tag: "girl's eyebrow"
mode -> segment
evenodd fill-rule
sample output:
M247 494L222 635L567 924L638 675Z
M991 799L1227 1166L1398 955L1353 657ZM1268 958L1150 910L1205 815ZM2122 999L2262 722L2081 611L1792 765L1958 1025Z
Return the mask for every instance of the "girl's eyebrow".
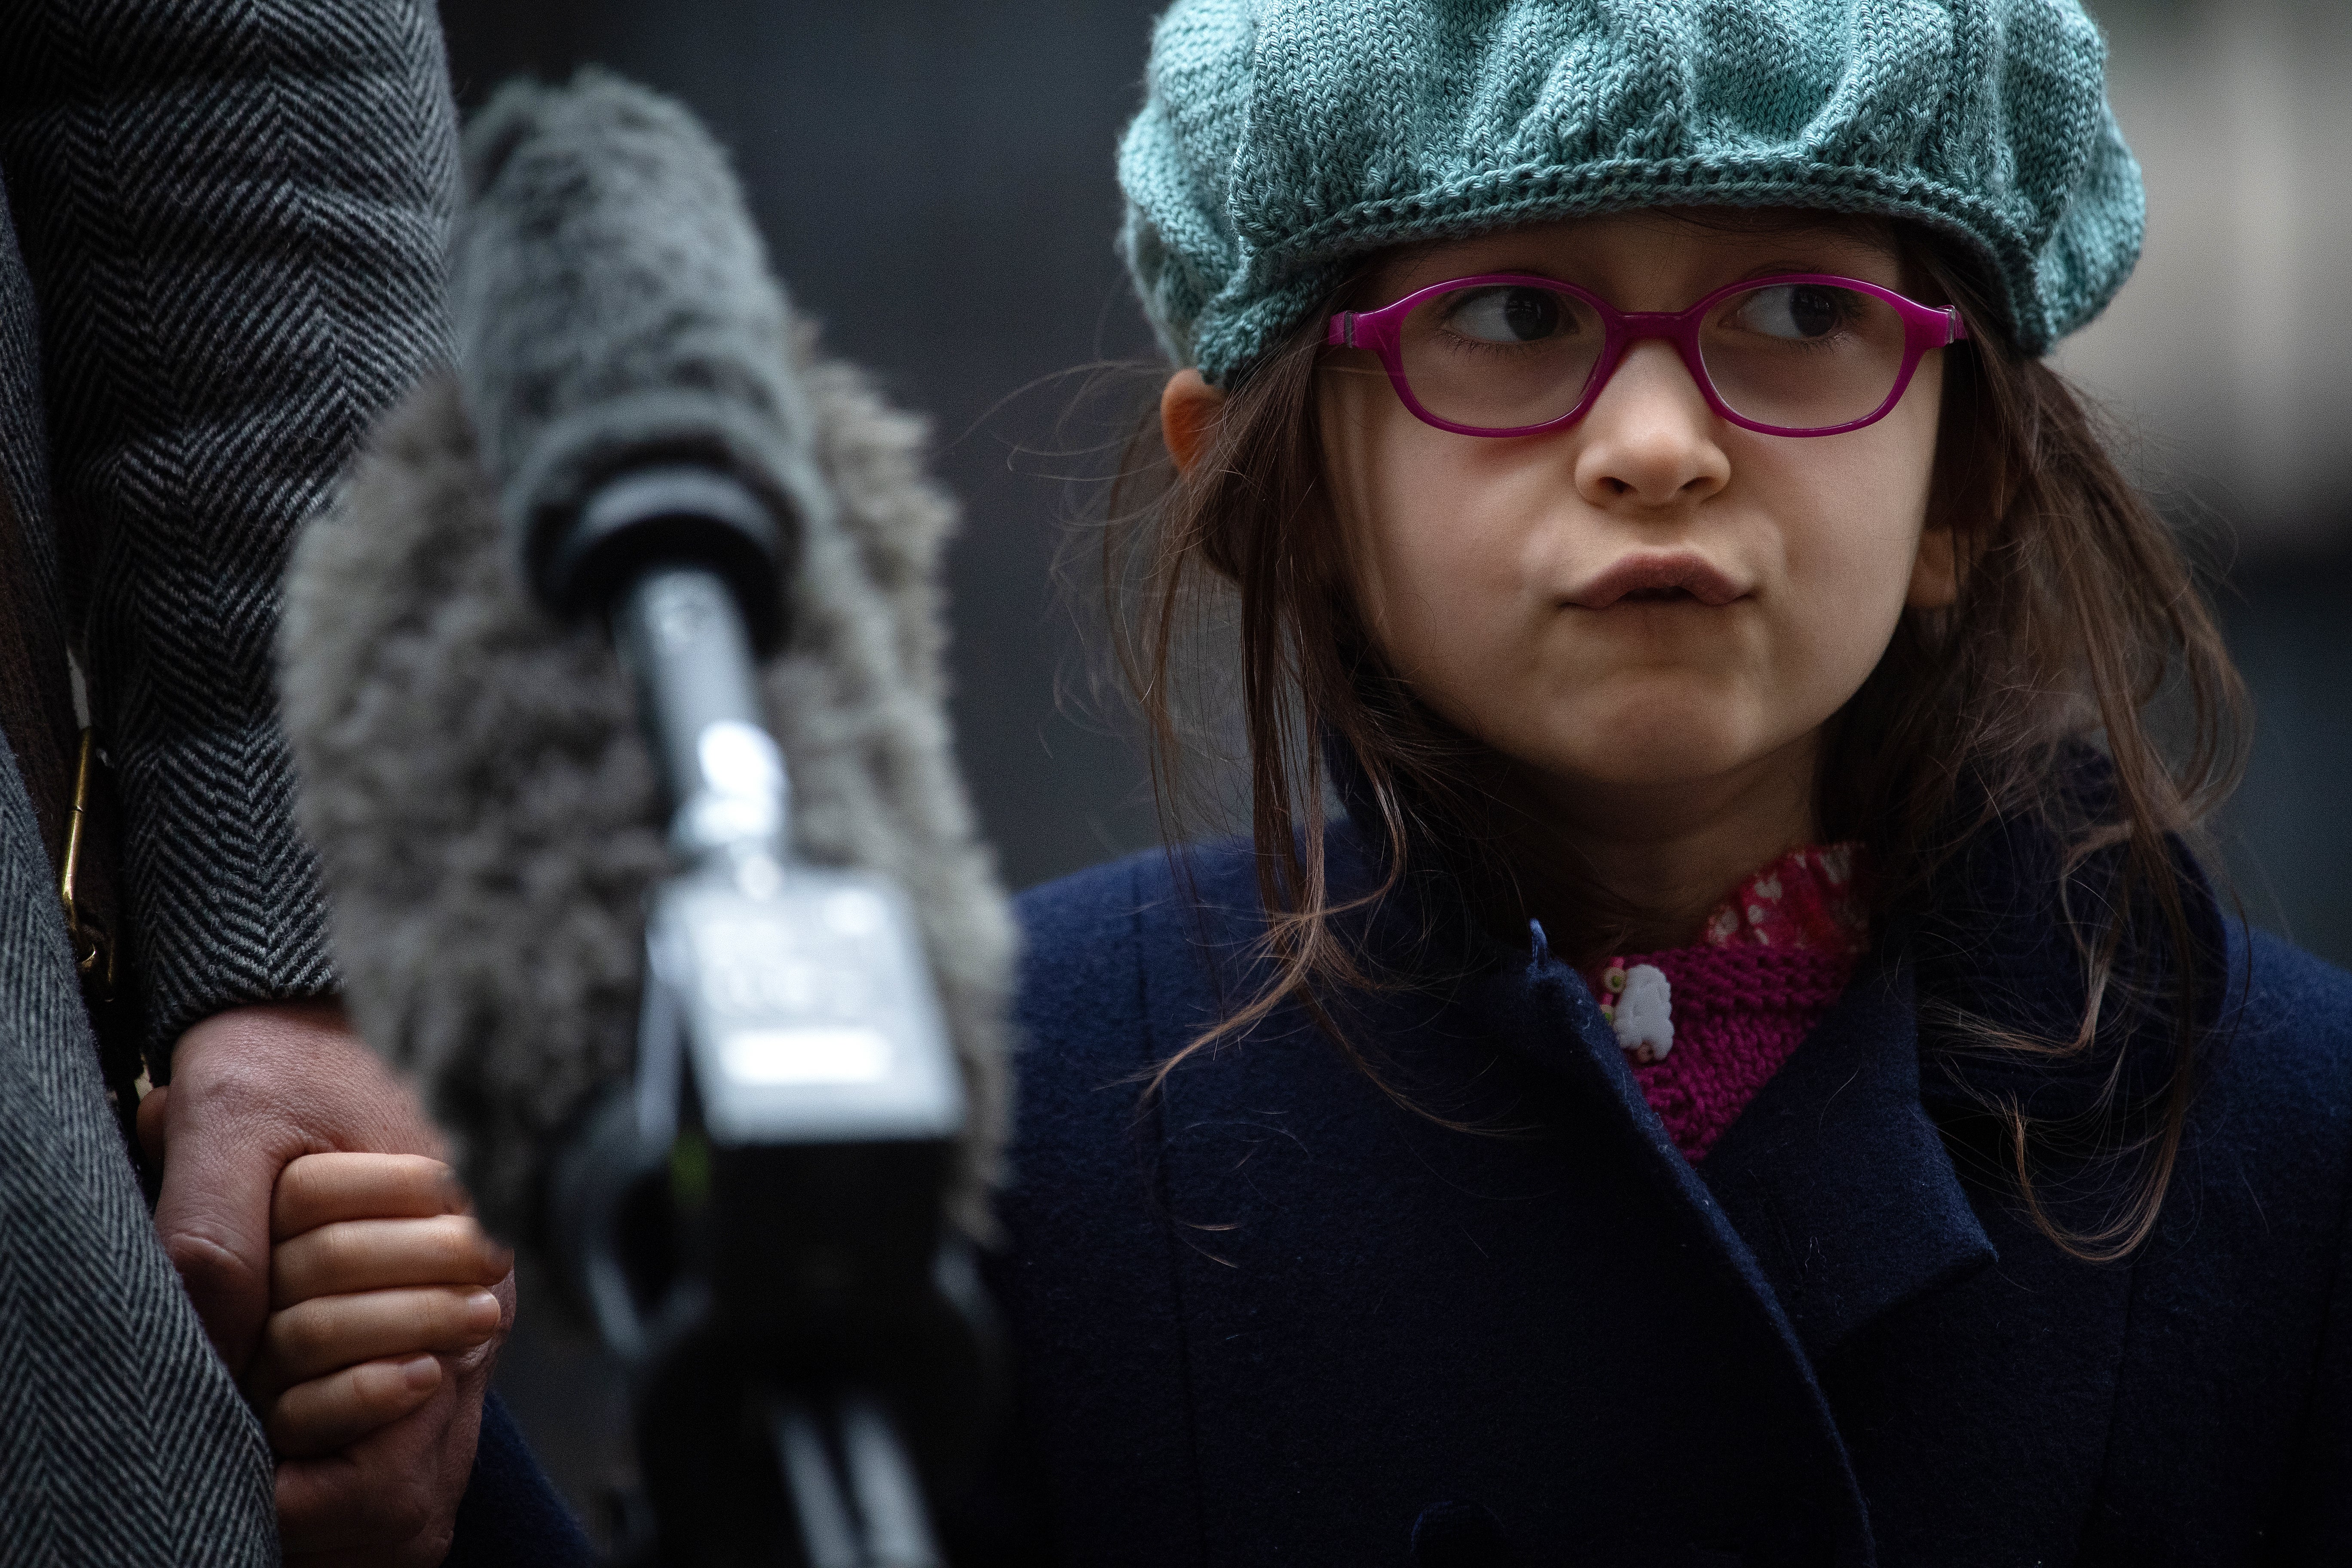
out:
M1787 256L1758 264L1739 275L1739 280L1786 273L1836 273L1850 269L1864 262L1879 262L1890 267L1898 266L1898 258L1869 247L1864 257L1841 258L1817 257L1806 259Z
M1558 258L1507 252L1484 258L1461 257L1439 266L1430 255L1403 258L1395 274L1418 278L1426 271L1428 281L1486 274L1521 274L1575 283L1575 263L1563 264Z
M1523 259L1517 262L1507 262L1492 265L1482 263L1472 266L1455 276L1471 276L1484 274L1515 274L1544 278L1558 281L1573 282L1574 279L1567 274L1572 269L1529 259Z
M1874 235L1828 226L1794 225L1746 233L1737 228L1699 226L1710 237L1728 236L1775 247L1769 259L1725 279L1733 281L1786 272L1836 272L1865 259L1898 267L1902 259L1896 247ZM1402 291L1454 278L1488 274L1514 273L1579 284L1577 261L1499 249L1479 259L1473 253L1437 266L1436 256L1454 243L1438 238L1402 249L1383 271ZM1846 253L1843 257L1806 256L1807 252L1828 247Z
M1861 255L1832 256L1808 255L1802 251L1784 251L1732 274L1719 274L1724 284L1783 274L1818 274L1839 275L1867 271L1869 262L1893 267L1899 265L1896 256L1875 246L1863 245ZM1575 277L1576 268L1528 258L1496 262L1462 262L1436 268L1410 268L1393 291L1402 292L1461 277L1512 274L1593 287ZM1703 294L1723 285L1716 283L1699 290Z

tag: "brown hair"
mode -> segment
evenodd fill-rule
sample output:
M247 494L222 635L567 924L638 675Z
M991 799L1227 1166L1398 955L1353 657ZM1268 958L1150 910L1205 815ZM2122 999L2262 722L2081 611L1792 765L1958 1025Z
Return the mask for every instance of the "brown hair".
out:
M1893 231L1911 273L1962 310L1972 344L1948 353L1929 523L1952 529L1963 586L1949 609L1906 612L1878 667L1830 725L1818 777L1817 816L1827 836L1872 845L1879 913L1916 907L1974 831L1996 820L2040 820L2063 847L2054 894L2080 952L2085 1000L2071 1032L2045 1037L1923 1005L1923 1022L1957 1045L2084 1063L2124 1005L2178 1023L2162 1087L2137 1096L2109 1070L2093 1110L2063 1124L2037 1121L2013 1099L1994 1102L2008 1168L2038 1226L2074 1255L2100 1261L2126 1256L2152 1229L2183 1141L2200 1044L2200 988L2214 984L2182 884L2180 841L2234 785L2243 755L2243 692L2179 545L2113 458L2095 418L2056 372L2019 351L1973 272L1915 233ZM1378 1082L1381 1075L1332 1017L1339 995L1393 983L1345 934L1342 914L1391 893L1415 866L1438 859L1497 925L1544 898L1585 913L1581 928L1549 934L1575 956L1607 952L1626 910L1570 867L1546 889L1528 884L1535 858L1508 852L1537 831L1499 787L1493 756L1430 712L1383 661L1351 602L1343 531L1322 482L1317 376L1322 310L1234 387L1202 459L1177 476L1150 419L1129 445L1097 559L1119 675L1143 717L1164 829L1181 843L1192 810L1191 677L1222 677L1241 721L1268 980L1161 1068L1154 1088L1187 1056L1239 1037L1280 1006L1297 1005ZM2042 1150L2087 1148L2136 1159L2137 1173L2101 1219L2077 1228L2061 1224L2036 1182ZM1328 880L1323 832L1334 766L1352 773L1351 807L1386 872L1378 889L1343 904ZM2113 784L2093 802L2051 786L2093 744L2107 758ZM2161 744L2149 711L2161 693L2180 720L2172 747ZM2084 871L2097 866L2099 897L2077 897ZM1231 650L1203 661L1193 645L1203 637ZM1330 304L1351 300L1362 272Z

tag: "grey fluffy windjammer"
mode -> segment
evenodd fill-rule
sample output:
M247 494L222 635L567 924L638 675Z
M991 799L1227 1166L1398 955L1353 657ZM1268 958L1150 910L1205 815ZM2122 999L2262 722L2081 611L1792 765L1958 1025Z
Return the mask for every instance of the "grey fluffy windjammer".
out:
M425 385L381 427L337 504L299 543L289 582L281 658L285 713L305 781L299 819L323 857L347 1003L362 1035L425 1088L490 1226L510 1237L528 1233L542 1141L574 1117L593 1088L625 1075L633 1054L645 889L667 868L655 777L620 668L598 629L561 626L533 605L509 563L497 503L452 379ZM938 556L954 509L921 469L922 423L887 406L852 367L817 360L804 331L785 347L807 393L816 468L838 504L804 520L788 646L764 676L769 716L793 771L796 847L814 861L873 867L899 879L918 910L973 1107L953 1217L981 1235L1007 1104L1005 1009L1016 935L952 763L945 715Z
M730 470L782 517L823 526L831 500L809 465L810 413L791 369L789 313L724 153L682 105L593 68L564 88L518 80L502 89L467 129L463 144L469 199L457 222L451 265L451 301L464 396L517 553L538 573L553 537L614 469L681 458Z

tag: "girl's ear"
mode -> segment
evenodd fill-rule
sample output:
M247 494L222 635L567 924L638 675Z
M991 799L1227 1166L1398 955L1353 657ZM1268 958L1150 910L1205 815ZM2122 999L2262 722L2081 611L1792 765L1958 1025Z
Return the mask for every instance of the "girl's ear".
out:
M1208 384L1195 368L1187 367L1173 374L1165 386L1160 402L1160 417L1164 442L1180 473L1188 476L1209 447L1226 394Z
M1906 608L1926 610L1949 607L1958 597L1958 574L1955 536L1951 526L1930 526L1923 531L1906 599Z

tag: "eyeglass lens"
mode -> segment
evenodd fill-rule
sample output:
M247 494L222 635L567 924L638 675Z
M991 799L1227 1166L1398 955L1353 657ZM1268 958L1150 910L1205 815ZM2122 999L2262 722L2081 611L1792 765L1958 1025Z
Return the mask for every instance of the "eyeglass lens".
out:
M1700 329L1701 360L1721 403L1748 419L1785 429L1825 429L1864 418L1883 405L1901 374L1907 343L1904 321L1892 305L1872 294L1826 284L1766 283L1726 297L1710 309ZM1581 403L1601 355L1605 334L1599 312L1577 295L1532 285L1474 285L1435 295L1407 313L1399 343L1405 378L1425 410L1454 424L1497 431L1538 425L1563 416Z

